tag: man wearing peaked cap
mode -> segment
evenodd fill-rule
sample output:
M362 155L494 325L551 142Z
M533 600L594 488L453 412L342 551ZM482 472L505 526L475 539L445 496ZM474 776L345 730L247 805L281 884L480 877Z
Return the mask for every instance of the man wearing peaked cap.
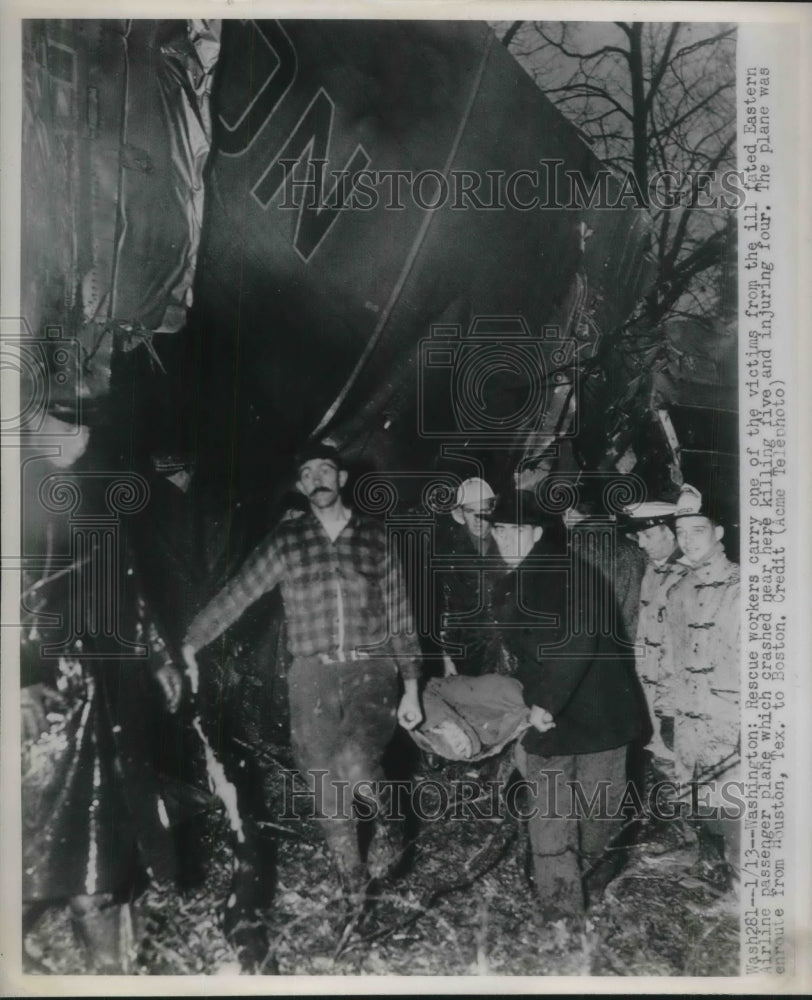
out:
M724 531L715 512L695 487L685 484L675 507L674 518L677 541L683 554L683 561L694 569L712 562L721 565L723 560L729 566L735 565L726 559L722 543Z
M634 532L639 546L646 556L646 566L641 584L635 655L637 672L643 686L653 726L653 734L650 749L662 771L670 772L673 766L674 686L673 648L667 640L667 615L670 592L689 569L678 561L680 553L674 529L675 504L662 501L649 501L626 509L624 513L624 526Z
M673 522L676 504L663 501L648 501L624 509L623 516L626 527L638 532L653 527Z
M294 462L297 471L311 461L320 460L331 462L339 469L344 469L344 464L338 448L330 438L319 441L308 442L296 455Z
M688 571L670 593L668 612L669 640L673 646L675 692L674 748L677 780L684 784L696 779L703 785L703 800L717 808L725 804L722 794L724 784L739 780L740 698L740 567L727 558L722 543L724 532L698 490L686 484L677 503L675 513L676 535ZM700 869L729 873L738 856L739 822L720 814L715 818L700 821Z

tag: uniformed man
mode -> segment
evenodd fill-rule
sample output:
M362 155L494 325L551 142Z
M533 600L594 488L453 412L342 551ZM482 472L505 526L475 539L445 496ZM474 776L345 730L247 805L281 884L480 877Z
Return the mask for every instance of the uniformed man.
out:
M674 696L673 651L667 640L667 626L666 619L669 596L677 583L689 570L681 561L674 528L675 503L651 501L626 509L625 527L634 532L638 545L646 557L646 566L641 583L636 638L636 668L645 693L653 728L653 734L649 748L661 767L671 771L673 767Z

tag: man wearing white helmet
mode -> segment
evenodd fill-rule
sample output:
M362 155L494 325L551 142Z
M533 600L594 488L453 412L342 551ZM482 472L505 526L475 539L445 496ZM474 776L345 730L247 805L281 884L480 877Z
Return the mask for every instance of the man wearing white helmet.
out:
M472 542L481 552L489 548L488 543L492 534L492 523L489 516L493 511L496 501L496 496L493 490L485 480L474 477L465 480L458 488L455 507L452 512L452 516L456 522L466 528Z
M685 485L675 510L676 537L689 571L671 592L668 611L670 640L673 644L675 713L674 745L677 782L683 785L696 779L701 785L699 799L713 807L730 804L722 798L723 784L739 780L740 694L740 567L727 559L722 543L723 529L694 486ZM700 864L718 872L725 853L728 862L737 863L739 822L719 816L717 820L704 820L700 826Z
M505 655L500 636L493 623L492 594L494 584L505 569L493 536L491 517L497 498L491 486L481 478L473 477L462 482L458 489L452 517L457 526L452 534L449 554L453 556L453 565L445 567L440 575L439 601L441 638L447 650L444 654L444 671L446 676L459 673L476 676L505 670Z

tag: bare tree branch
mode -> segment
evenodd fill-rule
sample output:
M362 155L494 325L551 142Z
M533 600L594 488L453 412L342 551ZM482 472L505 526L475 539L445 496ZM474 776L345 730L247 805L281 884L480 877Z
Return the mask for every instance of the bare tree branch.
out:
M669 323L674 319L689 320L707 330L709 358L728 349L714 346L732 340L735 323L731 308L731 247L735 247L734 214L707 197L717 191L718 177L704 189L697 176L701 171L713 175L735 164L735 28L721 24L617 22L600 26L572 22L536 23L518 36L513 32L511 49L544 92L581 131L602 161L620 174L624 188L632 179L651 202L652 252L656 275L649 293L623 327L604 336L593 359L585 367L607 387L607 399L592 433L603 435L608 455L617 454L617 440L629 440L633 421L650 407L655 372L673 372L680 359L668 337Z
M524 23L524 21L514 21L507 30L502 38L502 44L505 48L509 48L512 41Z
M672 49L681 26L679 22L675 22L671 27L664 51L660 57L658 65L653 75L649 86L649 90L644 100L646 111L650 108L656 95L664 76L670 65L670 58Z
M548 44L554 47L564 56L582 61L588 61L607 54L608 53L614 53L619 55L625 59L628 55L627 51L617 46L609 45L605 45L591 52L583 53L567 50L563 41L563 35L561 41L556 41L548 36L538 25L537 27L538 33Z
M644 195L649 195L649 180L674 170L677 208L652 207L655 258L658 264L658 277L648 303L649 319L659 321L672 309L695 309L698 301L707 302L713 288L695 296L693 283L718 266L719 232L725 229L720 212L704 205L699 187L689 179L695 171L712 171L731 165L735 125L733 48L736 29L726 25L701 27L689 24L649 24L620 21L604 28L605 44L595 45L596 32L572 22L536 23L532 26L541 44L520 56L548 95L580 129L604 162L624 173L631 172ZM624 42L618 45L612 35L616 28Z

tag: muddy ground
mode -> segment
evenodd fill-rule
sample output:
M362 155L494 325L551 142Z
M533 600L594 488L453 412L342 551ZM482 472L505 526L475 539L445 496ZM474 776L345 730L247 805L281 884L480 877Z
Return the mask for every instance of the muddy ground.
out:
M410 867L400 880L384 891L363 926L341 937L341 901L335 876L317 830L305 818L286 822L278 836L278 873L274 902L268 914L272 958L281 974L606 975L720 976L737 974L739 930L735 888L720 888L687 872L696 858L696 842L688 825L643 823L622 869L592 908L582 926L539 923L534 891L526 873L526 837L521 824L512 819L476 819L467 808L459 816L424 822L416 832ZM138 903L139 942L134 970L137 975L239 972L238 958L222 932L219 914L228 893L232 868L229 828L224 812L215 801L197 817L205 861L197 886L180 891L175 885L150 885ZM66 907L54 906L40 920L25 942L24 966L31 972L68 974L86 972L83 955L74 940ZM418 759L416 780L439 783L450 791L454 780L485 778L485 771ZM281 794L279 773L289 762L282 750L269 756L268 787Z

